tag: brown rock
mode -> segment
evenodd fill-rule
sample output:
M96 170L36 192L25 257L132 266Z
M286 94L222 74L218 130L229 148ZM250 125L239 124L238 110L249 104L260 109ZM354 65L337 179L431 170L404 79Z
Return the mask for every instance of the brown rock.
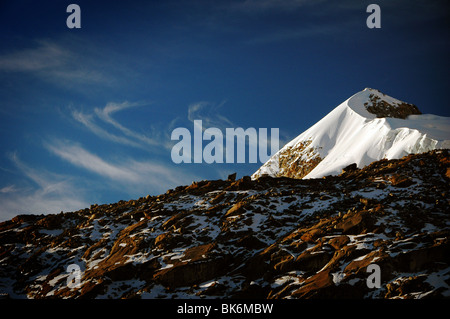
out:
M281 248L276 245L274 245L269 247L264 251L260 254L265 255L270 254L270 258L271 264L275 265L276 264L290 257L291 255L290 253L283 249L279 249Z
M166 230L172 226L177 224L177 222L178 222L190 214L190 211L186 211L177 214L169 218L167 221L162 224L162 227L165 231Z
M11 221L14 223L21 224L25 222L34 222L36 219L41 218L42 218L42 216L29 214L23 214L13 217Z
M293 269L293 265L294 257L291 255L287 255L281 259L278 263L274 265L274 270L281 272L287 272Z
M396 187L400 187L402 188L407 187L415 183L414 182L411 178L399 174L395 174L391 176L390 180L392 185Z
M356 251L356 245L348 245L336 251L326 266L326 269L334 269L336 265L338 265L341 259L353 259Z
M355 163L353 163L349 165L342 169L342 173L344 174L345 173L351 172L357 170L357 164Z
M360 234L374 229L374 225L376 220L371 216L369 212L365 211L360 211L362 212L358 212L347 214L341 222L337 223L335 228L341 230L345 234Z
M301 236L301 240L305 242L315 242L317 238L318 238L325 233L324 232L322 229L319 228L313 229L305 233Z
M373 94L368 95L370 99L370 103L367 103L366 108L368 112L375 114L378 118L387 117L397 118L404 119L408 116L412 114L422 114L418 108L414 104L410 104L405 102L402 102L398 104L392 105Z
M435 290L434 292L428 295L429 298L438 297L442 298L437 291L437 290L432 287L426 280L426 275L421 275L417 276L413 276L409 277L390 283L386 284L387 292L384 298L391 298L399 296L405 298L412 298L411 294L414 293L427 291L431 291Z
M62 223L64 219L63 214L58 214L56 215L48 215L41 219L36 222L36 225L38 225L45 228L50 230L60 228L62 227Z
M306 249L307 247L307 243L302 241L294 241L290 244L289 245L289 249L291 249L294 253L298 253Z
M216 247L215 243L211 243L207 244L201 245L187 249L184 253L184 257L180 260L190 260L191 262L203 259Z
M375 259L377 259L377 263L379 263L379 259L384 259L389 257L390 256L381 249L378 250L374 251L373 251L368 254L363 258L362 259L354 260L350 263L348 264L344 270L344 272L349 273L354 272L358 273L362 271L366 271L367 266L371 264Z
M345 235L340 235L342 236L335 237L331 239L330 239L328 243L334 248L337 250L338 250L347 244L350 240L350 238L349 237Z
M227 193L224 192L222 192L220 193L212 199L210 201L211 204L214 205L215 205L220 202L225 198L225 194Z
M235 171L235 173L228 175L228 176L227 180L230 181L235 181L237 173Z
M178 246L183 245L190 244L192 241L191 237L189 237L167 231L167 232L160 235L156 237L154 244L157 247L161 249L168 250L172 249Z
M310 146L312 140L307 140L299 143L294 146L290 147L283 148L279 155L279 165L280 169L277 176L283 176L291 178L301 179L305 176L317 166L322 160L318 152L315 148ZM307 156L308 160L303 160L304 156L298 156L301 154Z
M253 187L253 183L250 176L243 176L242 178L234 182L228 187L227 186L227 190L247 190L252 188Z
M314 297L318 290L325 288L334 284L333 279L330 273L330 270L324 270L312 276L305 281L303 286L297 290L292 293L292 297L297 298L309 298Z
M245 211L243 207L245 206L245 202L238 202L229 209L225 215L225 217L227 217L240 214L244 212Z

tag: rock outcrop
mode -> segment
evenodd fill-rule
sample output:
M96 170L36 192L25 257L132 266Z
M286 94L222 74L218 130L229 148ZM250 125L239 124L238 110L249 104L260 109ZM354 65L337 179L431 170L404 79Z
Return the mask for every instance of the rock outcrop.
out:
M368 112L375 114L379 118L383 118L387 117L394 118L406 119L410 115L418 115L422 114L418 108L418 107L413 104L408 103L401 101L386 101L381 97L385 95L377 90L369 89L376 92L378 94L369 94L369 101L365 102L364 105Z

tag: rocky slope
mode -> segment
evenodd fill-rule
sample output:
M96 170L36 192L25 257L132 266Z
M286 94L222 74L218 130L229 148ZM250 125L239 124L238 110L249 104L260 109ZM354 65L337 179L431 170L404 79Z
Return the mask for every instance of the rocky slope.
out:
M252 181L249 176L238 180L199 181L187 186L180 186L161 195L107 205L94 205L84 210L53 215L21 215L0 224L0 292L3 298L288 298L441 298L450 296L449 235L450 158L448 149L403 157L397 160L380 160L360 170L351 164L338 176L307 180L264 177ZM368 270L370 264L377 264L381 269L380 287L369 287L366 282L371 274ZM70 270L79 266L79 283Z
M361 168L373 162L384 158L391 159L397 159L412 153L419 153L441 148L450 148L450 118L427 114L422 114L416 106L393 98L374 89L367 88L357 93L339 105L313 126L288 143L274 155L252 175L253 179L265 175L274 177L307 178L320 178L327 175L337 175L345 167L353 163Z

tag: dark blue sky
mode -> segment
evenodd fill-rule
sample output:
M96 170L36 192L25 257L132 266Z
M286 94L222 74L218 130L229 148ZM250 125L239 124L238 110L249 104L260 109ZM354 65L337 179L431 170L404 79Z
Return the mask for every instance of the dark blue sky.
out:
M193 180L226 178L227 174L250 175L262 164L174 164L171 160L171 131L177 127L186 127L193 132L193 119L202 119L205 127L280 128L280 146L301 133L350 96L366 87L376 88L389 95L417 105L422 112L448 116L450 19L447 1L332 1L310 0L180 1L73 1L2 1L0 5L0 124L0 221L20 213L50 213L80 209L93 203L108 203L162 192L181 184L190 184ZM368 29L366 8L369 3L377 3L381 9L381 29ZM81 29L68 29L66 8L72 2L81 7Z

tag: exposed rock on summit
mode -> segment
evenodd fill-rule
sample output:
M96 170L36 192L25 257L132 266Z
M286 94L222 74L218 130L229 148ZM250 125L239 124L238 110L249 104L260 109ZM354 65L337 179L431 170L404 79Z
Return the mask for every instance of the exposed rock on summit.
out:
M394 118L406 119L410 115L418 115L422 114L419 110L415 105L404 102L399 102L391 104L374 94L369 94L369 102L365 102L364 105L369 113L375 114L379 118L389 117Z

